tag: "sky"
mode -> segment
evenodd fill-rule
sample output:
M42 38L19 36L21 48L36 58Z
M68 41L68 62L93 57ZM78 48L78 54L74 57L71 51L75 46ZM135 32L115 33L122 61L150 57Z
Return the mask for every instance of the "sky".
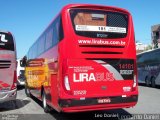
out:
M136 40L145 44L151 44L151 26L155 25L156 24L160 24L160 13L159 15L160 0L0 0L0 30L6 30L12 32L14 36L16 41L17 55L18 58L22 58L27 52L29 48L35 41L45 29L52 20L59 12L62 8L64 6L68 4L77 3L82 3L97 4L109 6L114 6L126 9L132 14L134 24L135 32L135 36Z

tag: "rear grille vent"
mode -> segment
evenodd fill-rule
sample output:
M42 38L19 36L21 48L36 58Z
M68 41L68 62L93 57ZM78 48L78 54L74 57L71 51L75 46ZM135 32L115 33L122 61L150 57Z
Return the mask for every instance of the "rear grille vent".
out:
M115 45L117 46L109 45L79 45L79 46L81 49L81 53L84 54L90 54L94 55L92 54L98 55L102 55L100 54L107 55L108 54L109 55L114 54L112 55L117 54L123 54L123 48L126 46L119 46ZM114 47L115 48L118 50L115 51ZM114 52L113 50L114 49Z
M84 47L95 48L124 48L126 46L116 46L106 45L108 46L104 45L79 45L79 47L83 47L84 49Z
M9 68L11 64L11 61L5 60L0 60L0 69L2 69Z
M121 52L109 52L97 51L98 52L92 51L86 51L81 53L86 54L124 54Z

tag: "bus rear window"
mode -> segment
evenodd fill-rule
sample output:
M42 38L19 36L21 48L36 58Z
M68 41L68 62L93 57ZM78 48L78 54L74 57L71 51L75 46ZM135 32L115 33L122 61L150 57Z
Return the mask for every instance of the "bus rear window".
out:
M97 10L72 9L71 8L70 13L71 18L75 33L78 35L87 37L98 38L107 38L111 39L118 38L122 38L126 37L128 29L128 16L125 14L120 13L116 12L109 12Z
M0 32L0 49L4 50L2 49L7 50L15 51L14 50L14 45L13 36L11 34L3 32Z

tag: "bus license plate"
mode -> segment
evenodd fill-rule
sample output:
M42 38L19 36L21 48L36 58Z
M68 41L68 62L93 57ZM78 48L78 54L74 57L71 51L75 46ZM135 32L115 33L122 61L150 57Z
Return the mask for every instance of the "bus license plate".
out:
M110 103L111 101L111 99L109 98L102 98L104 99L100 98L102 99L98 99L98 103Z

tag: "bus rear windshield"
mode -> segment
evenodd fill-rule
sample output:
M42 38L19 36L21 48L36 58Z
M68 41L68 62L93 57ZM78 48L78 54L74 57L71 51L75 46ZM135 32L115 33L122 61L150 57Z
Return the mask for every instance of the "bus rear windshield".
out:
M94 10L76 9L72 9L71 8L70 13L71 18L75 33L78 35L87 37L96 38L106 38L110 39L119 38L124 38L127 36L128 28L128 15L116 12L110 12L98 10Z
M14 45L13 36L9 33L0 32L0 50L9 50L14 51Z

